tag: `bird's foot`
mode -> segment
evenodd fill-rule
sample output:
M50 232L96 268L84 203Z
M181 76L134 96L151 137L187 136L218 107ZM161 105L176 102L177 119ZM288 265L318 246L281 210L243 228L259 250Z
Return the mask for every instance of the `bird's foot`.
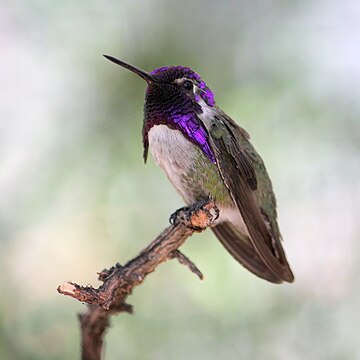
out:
M174 225L180 222L182 222L186 223L191 216L199 211L204 211L207 215L215 220L219 217L219 211L216 207L216 211L213 213L210 212L207 207L208 204L214 201L209 197L192 204L193 205L183 207L178 209L170 216L169 221L172 225ZM198 230L201 230L200 226Z

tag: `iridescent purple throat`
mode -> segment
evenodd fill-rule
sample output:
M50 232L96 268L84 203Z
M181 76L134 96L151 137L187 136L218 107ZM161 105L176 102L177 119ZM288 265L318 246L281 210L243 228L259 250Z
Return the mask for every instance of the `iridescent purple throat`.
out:
M213 163L217 163L213 152L210 146L209 140L209 136L203 125L199 119L195 115L191 114L179 115L175 115L173 118L174 123L178 126L180 130L188 139L194 143L199 146L204 153L209 159Z
M199 75L188 67L178 66L164 67L153 70L151 74L165 84L159 87L148 88L147 97L147 101L145 107L145 120L143 132L144 147L145 147L144 155L145 159L147 155L148 141L148 132L152 126L162 124L166 125L173 129L181 131L184 136L201 149L206 156L212 163L216 163L216 159L211 147L208 134L205 127L197 115L203 112L199 103L202 99L208 106L212 107L215 105L214 96L212 92L206 85ZM165 85L171 83L176 79L186 77L192 79L200 90L200 93L193 99L186 95L174 90L173 85Z

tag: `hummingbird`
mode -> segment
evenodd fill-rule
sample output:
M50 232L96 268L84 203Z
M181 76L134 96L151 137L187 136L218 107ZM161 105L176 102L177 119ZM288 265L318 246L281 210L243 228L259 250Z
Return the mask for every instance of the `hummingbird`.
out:
M219 216L211 229L230 254L248 270L259 277L272 283L293 282L294 277L282 246L282 239L277 220L276 200L271 181L262 159L251 143L249 134L216 105L213 93L199 74L186 66L164 66L148 72L108 55L103 57L138 75L147 83L142 134L144 150L143 155L146 164L149 148L157 165L162 168L170 181L188 206L213 198L219 210Z

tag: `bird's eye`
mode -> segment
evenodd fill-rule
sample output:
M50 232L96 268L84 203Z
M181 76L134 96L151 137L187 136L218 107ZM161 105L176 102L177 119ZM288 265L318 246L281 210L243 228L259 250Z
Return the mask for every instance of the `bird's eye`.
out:
M193 83L189 80L185 80L183 83L183 87L187 90L192 90L193 86Z

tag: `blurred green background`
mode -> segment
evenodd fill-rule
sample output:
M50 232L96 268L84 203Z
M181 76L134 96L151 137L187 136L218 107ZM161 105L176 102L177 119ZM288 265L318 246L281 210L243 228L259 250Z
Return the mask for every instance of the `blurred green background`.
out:
M210 232L189 238L183 250L206 275L202 283L184 267L172 261L160 266L128 300L135 306L135 316L124 314L113 319L106 340L105 359L360 359L360 306L359 267L360 205L360 5L358 1L311 0L295 1L274 0L264 1L163 1L70 1L4 0L0 9L0 271L0 359L75 359L79 357L79 330L76 314L84 309L83 304L57 294L56 287L67 280L96 285L96 272L119 261L123 263L135 255L167 225L169 215L183 203L151 158L145 168L142 159L141 127L145 85L139 78L105 60L101 54L111 54L148 70L165 65L187 65L199 72L214 92L218 105L248 130L255 145L264 158L273 181L279 204L280 223L288 256L296 277L295 284L278 286L269 284L248 273L231 258Z

